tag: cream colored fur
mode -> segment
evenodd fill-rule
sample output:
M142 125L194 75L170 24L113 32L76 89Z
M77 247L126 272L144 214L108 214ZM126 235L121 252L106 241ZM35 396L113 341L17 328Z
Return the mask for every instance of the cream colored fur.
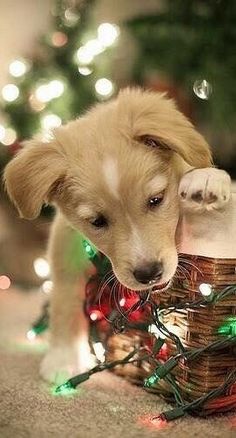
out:
M44 378L54 381L59 371L74 372L77 361L77 341L86 335L86 323L82 310L83 293L85 279L82 273L70 264L65 257L67 247L79 230L110 258L117 278L127 287L138 290L147 288L134 278L133 271L139 266L153 260L163 262L163 275L157 283L162 284L169 281L174 274L178 263L177 248L182 237L179 225L184 220L179 208L183 204L187 215L191 203L190 219L193 212L205 211L223 209L229 200L230 181L226 173L212 168L211 155L207 143L186 118L179 112L174 103L162 94L127 88L113 101L96 106L81 118L55 130L53 139L46 144L31 140L5 170L5 179L8 193L23 217L30 219L38 216L43 203L55 203L58 212L52 230L49 245L49 257L54 285L51 306L51 340L52 348L44 360L41 371ZM178 191L179 184L184 174L194 168L204 168L196 186L193 182L195 170L186 175L182 188L187 194L184 199ZM108 220L108 228L96 229L91 223L99 214L103 214ZM148 206L149 199L160 194L164 192L164 201L152 211ZM215 182L212 187L214 199L209 198L205 189L209 181L209 172ZM203 195L202 203L193 201L191 197L201 188ZM147 136L159 144L156 148L145 144ZM217 182L219 175L226 187L224 194Z

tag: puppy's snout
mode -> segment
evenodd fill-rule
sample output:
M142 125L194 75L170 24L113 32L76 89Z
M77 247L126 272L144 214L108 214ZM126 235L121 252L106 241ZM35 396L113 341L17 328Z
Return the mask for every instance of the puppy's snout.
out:
M158 262L154 261L156 262L151 262L144 264L133 271L134 276L137 281L143 284L147 284L151 282L154 282L160 279L163 273L163 264L162 262Z

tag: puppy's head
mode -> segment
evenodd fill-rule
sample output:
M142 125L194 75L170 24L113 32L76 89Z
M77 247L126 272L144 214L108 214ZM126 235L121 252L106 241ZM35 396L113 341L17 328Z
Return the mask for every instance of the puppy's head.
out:
M211 165L211 157L208 145L200 134L196 132L192 125L176 108L173 102L156 93L128 89L121 92L116 100L95 107L83 117L55 130L53 141L46 143L34 141L28 142L25 147L6 168L5 173L6 188L22 217L30 219L39 215L43 203L55 203L72 226L82 232L111 260L115 274L121 283L132 289L141 290L152 284L160 285L169 281L175 272L177 264L177 252L175 242L175 233L179 215L177 192L178 183L187 166L198 167L207 167Z

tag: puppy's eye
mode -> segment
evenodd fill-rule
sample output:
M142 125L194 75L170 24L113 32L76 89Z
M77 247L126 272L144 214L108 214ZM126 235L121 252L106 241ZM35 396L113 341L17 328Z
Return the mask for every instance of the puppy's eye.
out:
M102 228L107 227L108 223L107 219L102 215L98 215L97 218L96 218L90 222L92 226L93 225L96 228Z
M142 135L144 136L139 137L139 140L145 145L149 147L155 148L168 149L169 149L168 145L161 139L157 138L147 135Z
M143 143L148 146L151 147L156 147L160 146L159 142L153 138L148 136L144 136L143 139Z
M155 196L151 198L149 198L148 203L148 205L149 209L153 209L161 204L164 198L164 191Z

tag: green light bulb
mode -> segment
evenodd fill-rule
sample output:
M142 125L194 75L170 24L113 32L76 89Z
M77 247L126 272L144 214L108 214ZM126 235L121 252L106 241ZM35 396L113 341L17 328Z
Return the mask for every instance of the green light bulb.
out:
M218 334L224 335L227 336L236 336L236 318L234 317L230 317L225 320L225 321L218 329Z
M144 381L144 387L150 388L151 387L159 380L159 376L156 374L154 374L152 375L146 379Z
M72 392L76 390L75 389L73 386L70 381L68 381L59 386L55 389L55 393L64 395L72 393Z
M87 240L83 240L83 246L85 250L89 257L89 258L93 258L97 253L95 249Z

